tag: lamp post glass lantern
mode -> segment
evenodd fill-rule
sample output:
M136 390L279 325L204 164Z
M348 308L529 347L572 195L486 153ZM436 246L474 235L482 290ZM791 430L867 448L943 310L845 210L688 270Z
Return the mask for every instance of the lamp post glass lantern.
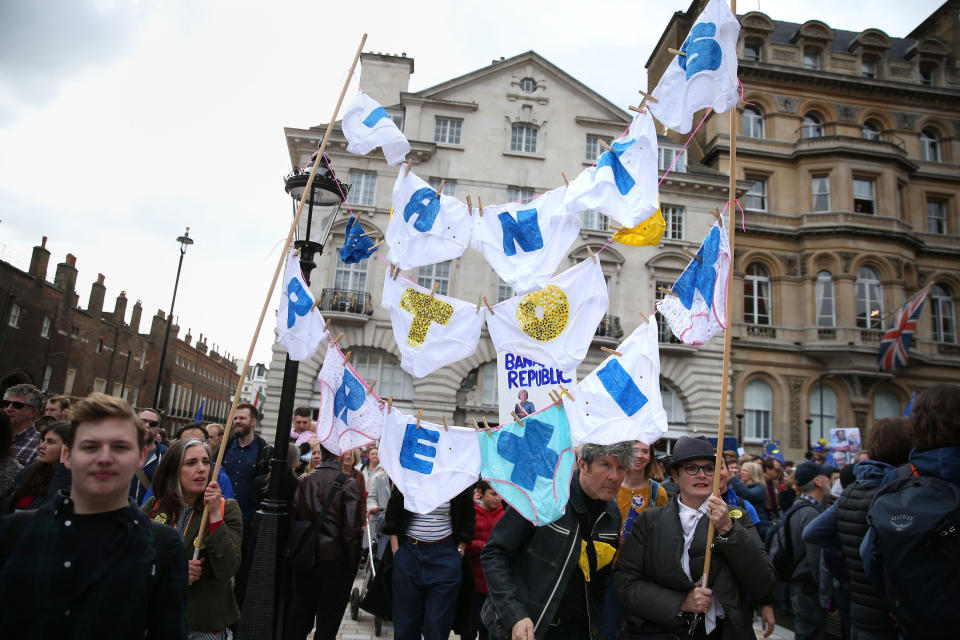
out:
M163 372L171 327L173 322L173 316L176 298L183 261L187 247L195 243L189 236L189 227L186 227L184 235L178 237L177 241L180 245L180 254L171 304L167 320L165 332L157 374L157 383L154 397L153 406L160 410L161 408L161 397L163 382Z
M254 557L242 605L239 637L259 639L281 638L283 633L285 596L281 586L288 582L282 573L281 552L286 542L289 504L281 492L282 477L290 471L286 468L289 445L289 433L294 408L299 362L290 359L289 354L285 360L268 493L254 519ZM314 257L322 255L324 247L350 186L338 181L324 156L313 180L295 231L294 246L300 250L299 260L304 279L309 287L311 274L315 266ZM303 169L297 168L284 179L285 191L291 196L294 217L309 181L310 165ZM281 296L286 291L281 284Z

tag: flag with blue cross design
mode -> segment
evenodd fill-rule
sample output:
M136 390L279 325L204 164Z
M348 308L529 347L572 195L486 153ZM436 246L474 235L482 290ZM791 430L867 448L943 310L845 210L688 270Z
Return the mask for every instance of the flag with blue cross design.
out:
M552 406L523 419L521 423L513 422L502 425L494 431L477 433L482 461L481 476L495 488L505 501L536 526L546 525L560 518L564 512L569 496L569 488L575 461L575 456L566 414L562 407Z
M697 253L671 288L674 295L667 295L657 303L658 312L667 320L674 335L686 345L700 346L725 329L727 324L727 312L726 305L730 258L729 242L725 226L715 223L703 241Z
M628 227L635 227L655 214L658 208L658 145L655 124L649 113L635 114L627 134L611 143L610 149L600 155L595 166L583 170L577 178L571 182L565 193L564 203L570 213L574 213L588 209L598 210Z
M410 144L391 117L382 106L360 90L344 114L342 121L342 130L348 142L347 151L354 154L365 155L377 147L381 147L388 165L394 165L402 161L410 151Z
M639 326L616 350L621 355L611 355L580 381L572 392L572 398L564 394L563 399L570 425L572 438L577 445L588 443L605 445L619 442L639 440L652 446L667 430L668 422L662 403L659 381L660 370L657 320L652 316L648 322Z

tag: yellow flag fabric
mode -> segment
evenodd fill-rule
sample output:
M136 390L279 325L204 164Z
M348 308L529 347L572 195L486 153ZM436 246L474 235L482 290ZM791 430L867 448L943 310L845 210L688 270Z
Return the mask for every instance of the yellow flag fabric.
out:
M593 541L594 546L597 558L597 569L598 571L612 562L616 554L616 550L613 546L603 542L597 541ZM578 565L583 573L586 582L590 582L591 578L587 553L587 542L581 539L581 553L579 558Z
M666 227L666 222L659 207L656 212L640 224L633 228L623 227L614 234L613 239L622 244L630 246L654 246L658 245L662 237Z

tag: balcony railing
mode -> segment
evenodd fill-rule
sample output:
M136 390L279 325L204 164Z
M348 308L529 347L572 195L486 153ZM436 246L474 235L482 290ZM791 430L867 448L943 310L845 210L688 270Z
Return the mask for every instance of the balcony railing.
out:
M860 338L862 343L869 344L880 344L884 332L880 330L860 329Z
M944 343L938 343L937 348L939 354L944 355L956 356L960 356L960 345L956 344Z
M835 340L837 334L835 328L817 328L817 336L819 340Z
M619 317L611 314L605 314L598 326L595 333L596 337L602 337L618 339L624 336Z
M775 327L760 325L748 324L746 327L748 336L752 337L770 339L775 339L777 336L777 331Z
M373 312L370 293L363 291L357 291L341 289L328 288L322 290L319 307L320 311L328 311L371 316Z

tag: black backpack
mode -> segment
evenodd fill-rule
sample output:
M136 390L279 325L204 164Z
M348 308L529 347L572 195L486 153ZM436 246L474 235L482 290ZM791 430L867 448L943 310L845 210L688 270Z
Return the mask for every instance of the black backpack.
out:
M921 475L911 463L898 468L898 479L882 487L875 495L867 514L869 529L860 550L867 574L877 589L883 594L894 617L910 638L956 638L960 632L960 512L960 487L950 481L933 476Z
M816 507L805 500L795 502L780 521L772 523L767 533L765 544L767 553L777 573L779 580L784 581L789 581L797 565L794 556L794 547L789 519L796 511L803 507L808 507L816 510Z

